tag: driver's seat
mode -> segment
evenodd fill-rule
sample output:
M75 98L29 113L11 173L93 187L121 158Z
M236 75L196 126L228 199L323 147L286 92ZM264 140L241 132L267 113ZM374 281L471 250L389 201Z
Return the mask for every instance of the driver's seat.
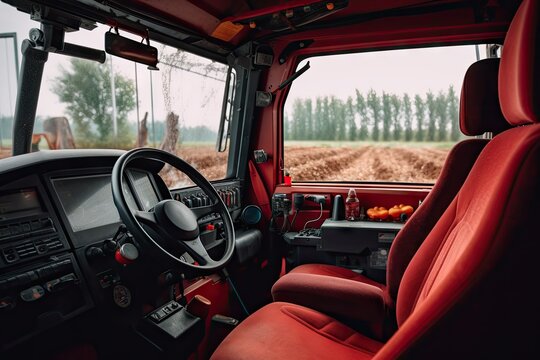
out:
M499 92L502 111L509 123L515 127L496 136L482 151L462 187L408 265L398 291L396 312L399 328L385 344L378 342L315 310L287 303L273 303L264 307L246 319L226 338L213 355L213 360L232 359L390 359L401 358L424 359L499 358L537 357L540 352L540 309L531 297L530 287L538 281L540 269L537 265L540 249L537 222L540 217L540 100L540 0L523 0L506 36L499 74Z

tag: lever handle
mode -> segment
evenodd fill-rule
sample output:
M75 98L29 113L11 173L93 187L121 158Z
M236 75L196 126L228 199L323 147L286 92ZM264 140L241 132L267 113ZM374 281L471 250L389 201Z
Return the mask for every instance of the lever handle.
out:
M186 307L187 312L202 319L206 319L208 315L211 305L211 301L204 297L200 295L195 295L190 301Z

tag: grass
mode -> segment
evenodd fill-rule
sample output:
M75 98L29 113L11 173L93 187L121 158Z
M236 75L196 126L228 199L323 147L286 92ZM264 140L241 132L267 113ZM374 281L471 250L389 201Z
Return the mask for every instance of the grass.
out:
M450 149L456 142L419 142L413 141L409 142L401 141L317 141L313 140L297 141L298 140L290 141L288 140L284 142L285 147L289 146L306 147L346 147L351 148L367 146L394 147L424 148Z
M2 145L2 147L7 148L11 148L12 146L12 139L10 138L2 138L0 141Z
M179 148L186 147L215 147L216 143L217 142L211 141L185 141L178 145Z

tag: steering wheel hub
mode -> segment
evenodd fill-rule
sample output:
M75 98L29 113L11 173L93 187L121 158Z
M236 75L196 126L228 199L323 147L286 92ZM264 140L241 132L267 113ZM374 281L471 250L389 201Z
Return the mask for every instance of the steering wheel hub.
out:
M187 241L195 239L199 236L199 229L197 219L192 211L184 204L178 201L169 199L159 202L154 209L157 221L165 230L169 234L176 240L180 240Z

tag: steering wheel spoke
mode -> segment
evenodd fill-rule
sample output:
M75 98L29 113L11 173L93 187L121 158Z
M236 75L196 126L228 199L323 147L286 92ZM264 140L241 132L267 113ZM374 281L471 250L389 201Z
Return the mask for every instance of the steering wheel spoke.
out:
M133 213L135 217L139 222L148 226L152 228L153 229L157 229L158 227L157 220L154 212L147 211L135 210Z
M200 237L195 238L195 239L187 241L183 241L181 242L184 246L187 253L200 264L204 266L212 265L217 264L209 255L200 238Z

